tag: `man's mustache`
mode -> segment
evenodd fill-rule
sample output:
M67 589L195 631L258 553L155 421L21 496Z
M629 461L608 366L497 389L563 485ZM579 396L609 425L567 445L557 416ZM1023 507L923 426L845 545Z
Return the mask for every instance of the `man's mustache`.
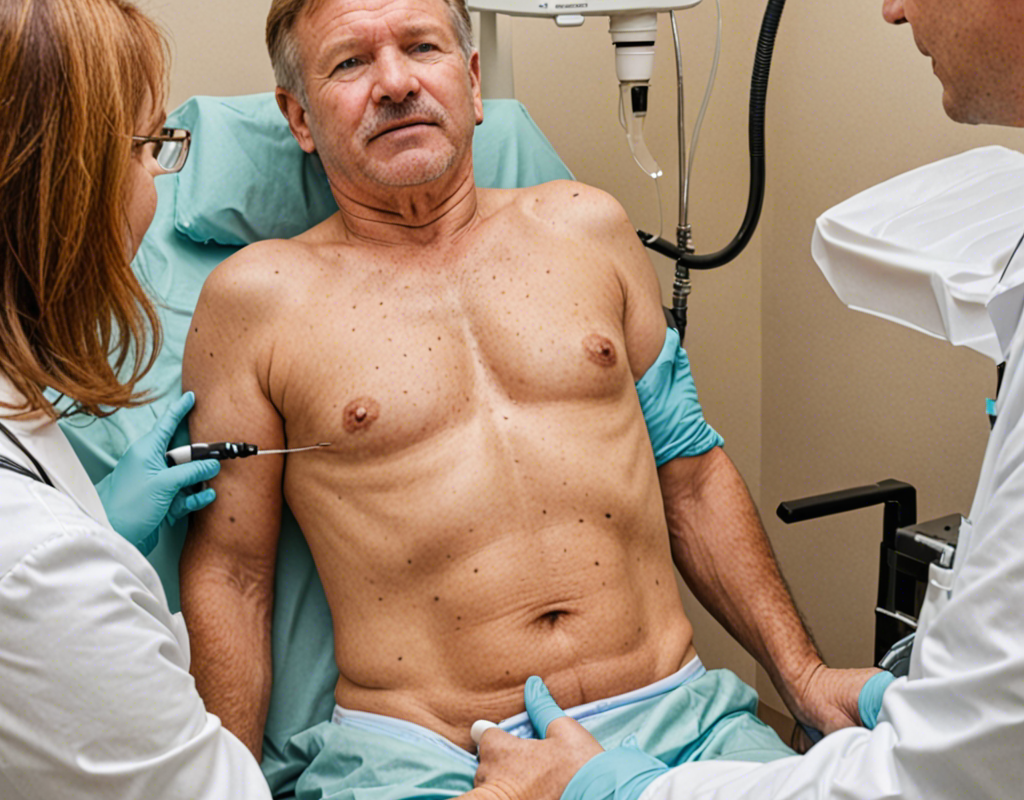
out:
M367 142L387 131L409 124L423 123L439 125L447 124L448 116L444 109L420 98L416 98L397 104L390 104L379 106L371 118L364 121L361 130L363 140Z

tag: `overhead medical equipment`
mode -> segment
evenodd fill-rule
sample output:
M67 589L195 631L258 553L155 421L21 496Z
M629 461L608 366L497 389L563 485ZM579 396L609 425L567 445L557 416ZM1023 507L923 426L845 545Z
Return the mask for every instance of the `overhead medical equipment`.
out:
M638 229L637 233L647 247L676 261L672 314L682 345L686 327L688 296L692 292L689 269L710 269L726 264L738 256L754 233L763 203L765 169L764 156L764 112L769 72L775 37L785 0L769 0L762 23L751 86L749 122L750 182L746 214L735 238L723 249L713 254L695 255L688 215L689 171L687 165L684 123L682 60L674 10L694 7L700 0L587 0L558 2L535 0L469 0L469 9L480 12L480 37L485 95L489 87L499 87L497 91L511 94L511 64L503 64L490 52L498 48L497 14L552 18L559 27L581 26L587 16L609 16L609 30L615 50L616 71L619 82L620 115L632 155L642 171L656 180L663 172L647 147L643 133L648 107L649 84L653 66L658 12L669 12L676 54L679 161L679 215L676 244ZM710 79L691 146L691 160L717 67L721 30L719 12L718 37Z
M647 111L649 82L653 71L658 12L687 8L697 5L701 0L589 0L585 2L538 2L534 0L469 0L469 8L481 12L481 41L484 46L492 39L485 33L495 24L494 15L498 13L514 16L548 17L560 27L576 27L583 24L587 16L609 16L609 31L615 50L615 68L620 87L620 115L630 149L638 166L652 178L661 177L662 171L646 146L643 131Z
M654 62L654 50L657 28L657 15L653 13L638 14L621 14L611 16L609 30L615 49L616 72L620 85L620 107L630 149L638 167L655 180L662 175L662 171L647 148L643 133L648 104L648 90Z
M166 453L168 466L172 466L198 460L207 459L225 460L260 455L293 453L313 450L330 446L331 443L323 442L308 446L288 449L260 450L258 446L254 444L241 442L218 442L216 443L195 443L174 448Z

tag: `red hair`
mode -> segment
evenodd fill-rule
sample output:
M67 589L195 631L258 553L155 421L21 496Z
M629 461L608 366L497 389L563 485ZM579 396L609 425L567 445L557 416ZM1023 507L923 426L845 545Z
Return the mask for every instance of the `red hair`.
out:
M130 267L130 239L125 206L132 155L131 137L147 108L162 108L166 94L167 45L160 30L132 4L121 0L7 0L0 4L0 167L0 275L4 300L0 313L0 369L25 397L23 405L0 404L20 416L39 410L58 416L42 393L46 386L73 400L72 410L104 416L119 407L141 405L147 398L134 387L152 365L161 341L159 317Z

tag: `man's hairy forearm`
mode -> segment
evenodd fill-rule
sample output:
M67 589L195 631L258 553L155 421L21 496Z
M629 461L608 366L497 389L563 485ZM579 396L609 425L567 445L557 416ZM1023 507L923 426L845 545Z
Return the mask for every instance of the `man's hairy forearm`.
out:
M220 717L222 723L250 749L258 760L261 756L262 739L271 690L272 668L270 641L272 598L270 592L242 582L225 571L208 564L197 564L183 553L181 573L181 600L191 642L191 670L208 711Z
M679 459L663 466L660 471L674 559L688 586L723 626L761 663L786 701L795 712L800 707L802 691L822 661L798 613L780 571L756 509L743 480L724 452L717 448L699 459Z

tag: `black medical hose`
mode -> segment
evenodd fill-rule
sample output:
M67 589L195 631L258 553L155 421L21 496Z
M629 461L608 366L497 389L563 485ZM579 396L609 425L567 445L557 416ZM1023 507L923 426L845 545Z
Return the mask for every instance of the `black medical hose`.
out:
M736 236L725 248L712 254L698 255L688 252L666 240L638 230L638 235L646 246L658 253L677 260L677 273L690 269L705 270L721 266L735 259L749 242L757 226L763 205L765 177L765 141L764 128L766 99L770 68L777 30L786 0L769 0L763 19L756 51L751 83L748 131L750 159L750 180L746 213ZM684 296L682 303L674 302L673 313L682 339L685 331L686 309Z

